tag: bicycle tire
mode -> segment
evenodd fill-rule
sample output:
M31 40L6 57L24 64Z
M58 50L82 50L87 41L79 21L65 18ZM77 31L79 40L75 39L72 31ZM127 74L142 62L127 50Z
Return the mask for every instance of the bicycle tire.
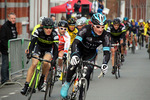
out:
M44 100L46 100L48 92L49 92L49 96L48 94L49 98L51 95L52 89L51 91L52 87L51 89L52 81L53 70L50 70L48 75L47 78L47 83L46 81L47 85L46 83L46 89L44 97Z
M79 98L78 100L85 100L86 99L87 87L87 81L84 77L83 79L81 79L80 91Z
M64 83L66 78L66 74L67 68L66 69L67 65L65 68L65 63L63 63L63 67L62 76L62 85Z
M116 79L118 79L117 72L117 64L118 60L117 51L116 50L115 55L114 59L115 57L114 62L114 72Z
M30 100L32 96L33 92L34 87L35 89L37 75L38 71L37 69L32 83L30 88L28 88L32 90L29 90L29 94L30 94L28 98L28 100Z
M133 54L135 54L135 43L133 39L132 44L132 49L131 49Z

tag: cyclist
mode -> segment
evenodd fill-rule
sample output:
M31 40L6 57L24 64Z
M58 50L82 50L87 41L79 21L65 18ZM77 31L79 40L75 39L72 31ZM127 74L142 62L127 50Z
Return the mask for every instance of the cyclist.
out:
M102 69L104 73L105 74L108 68L107 64L110 58L110 51L109 45L110 47L109 35L104 29L104 22L106 19L107 18L103 15L98 13L92 16L91 20L93 24L92 25L88 25L84 26L80 32L79 32L74 41L71 48L72 51L70 64L68 68L67 73L66 81L63 85L60 92L62 97L65 98L67 95L71 79L74 74L77 67L79 63L81 57L84 60L90 61L90 62L94 63L96 55L96 48L100 45L101 45L102 43L104 52L103 59ZM89 87L89 83L90 75L91 74L93 70L93 66L87 65L87 75L84 77L87 79L88 83L88 87ZM71 67L74 66L73 68Z
M79 29L75 28L76 21L74 20L76 19L70 18L66 21L68 22L68 26L67 31L69 34L71 39L70 44L70 46L73 42L78 32L78 30Z
M70 44L70 37L67 31L66 32L68 25L67 21L63 20L61 20L60 22L59 20L58 27L58 28L54 30L58 33L59 40L58 53L59 51L58 56L58 67L61 68L61 72L62 71L62 66L63 60L66 60L67 58L68 48L69 50ZM58 79L62 80L62 73L61 73L61 77Z
M139 41L140 34L142 38L142 44L141 44L143 48L144 44L144 27L145 23L144 23L143 19L140 19L138 25L139 25L138 32L138 43Z
M148 38L150 35L150 20L148 20L146 25L145 26L144 30L144 34L146 37L146 48L148 48Z
M123 20L123 24L125 25L126 31L126 39L129 47L130 42L129 44L129 35L130 25L128 17L124 17Z
M41 16L39 20L40 24L36 25L34 28L32 32L32 36L33 35L36 29L43 26L42 24L42 20L45 18L48 18L46 16L42 16L42 18Z
M130 46L128 47L132 47L132 40L134 37L136 48L136 50L138 50L137 41L137 37L136 37L138 33L138 24L133 18L131 21L130 35L131 37L130 42Z
M55 63L56 58L57 60L58 52L58 43L57 45L58 40L58 36L56 32L56 31L53 30L54 26L54 24L52 20L53 19L47 18L45 18L42 22L43 27L39 27L34 33L32 36L31 41L31 43L29 43L29 47L28 48L25 52L26 53L28 58L31 58L31 54L33 50L33 56L39 57L43 57L43 59L48 60L50 61L52 58L52 45L54 49L53 50L53 54L52 67ZM29 69L28 70L28 71L25 84L23 89L21 90L21 94L25 95L29 86L29 83L31 79L35 69L39 61L39 60L32 58L32 63ZM41 90L41 86L46 84L43 84L46 79L45 75L46 76L47 75L50 65L49 67L49 63L45 62L43 62L42 73L40 81L38 85L38 89ZM44 89L45 86L43 86Z
M107 28L107 32L110 32L111 38L111 44L116 44L118 42L121 44L125 43L124 42L123 39L125 36L125 31L126 33L125 27L120 21L119 19L114 19L113 22L114 23ZM114 59L115 51L114 47L111 48L112 58L112 74L114 74ZM121 61L124 62L124 54L123 45L121 45L121 57Z

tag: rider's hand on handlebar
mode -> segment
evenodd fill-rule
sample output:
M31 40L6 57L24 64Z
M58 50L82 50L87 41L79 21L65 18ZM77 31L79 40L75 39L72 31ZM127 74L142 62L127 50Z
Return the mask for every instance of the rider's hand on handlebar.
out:
M101 69L104 75L105 74L106 74L108 69L108 65L106 64L102 64Z

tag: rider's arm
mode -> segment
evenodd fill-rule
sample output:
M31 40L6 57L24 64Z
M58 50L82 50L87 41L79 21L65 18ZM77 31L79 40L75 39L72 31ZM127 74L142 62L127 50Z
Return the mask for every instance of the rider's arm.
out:
M59 41L58 34L54 31L52 34L54 40L53 43L53 60L56 60L58 57L58 49Z
M65 35L67 36L64 37L65 39L64 52L65 53L67 54L70 46L70 37L68 33L67 31Z
M71 49L72 54L70 55L72 56L76 54L77 54L78 51L77 46L82 42L83 38L84 36L85 38L85 32L86 34L87 30L86 28L82 28L81 30L75 38L75 39L72 44Z
M106 35L105 33L103 44L103 64L107 64L109 62L110 56L110 45L111 45L110 41L110 37L109 34L111 33L107 33Z
M31 53L35 46L36 41L37 43L38 33L39 35L38 30L35 30L34 34L32 36L28 46L29 52L30 53Z

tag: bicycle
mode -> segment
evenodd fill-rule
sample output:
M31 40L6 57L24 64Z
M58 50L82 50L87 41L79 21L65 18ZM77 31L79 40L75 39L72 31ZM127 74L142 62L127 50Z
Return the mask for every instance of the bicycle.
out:
M133 35L132 42L131 53L135 54L135 44L134 37L134 33ZM131 38L131 37L130 36L130 38Z
M114 62L114 72L116 79L120 78L120 70L121 62L120 49L120 44L118 43L114 44L111 45L115 48L115 54L114 59L115 57Z
M38 58L34 56L31 55L31 58L34 58L39 60L39 61L33 75L31 80L29 84L29 87L25 95L26 96L28 96L29 94L28 100L30 100L32 96L32 94L36 91L34 91L37 87L39 80L40 73L43 60L44 61L50 63L52 63L50 61L42 59L43 58ZM26 63L30 62L29 61L29 59L28 59Z
M81 60L79 65L76 69L76 72L73 76L70 83L68 94L67 98L61 100L67 100L65 99L70 100L85 100L87 91L87 83L88 85L87 80L85 77L87 73L87 66L85 65L89 64L93 66L95 66L99 68L101 68L101 66L96 65L88 61L83 61Z

